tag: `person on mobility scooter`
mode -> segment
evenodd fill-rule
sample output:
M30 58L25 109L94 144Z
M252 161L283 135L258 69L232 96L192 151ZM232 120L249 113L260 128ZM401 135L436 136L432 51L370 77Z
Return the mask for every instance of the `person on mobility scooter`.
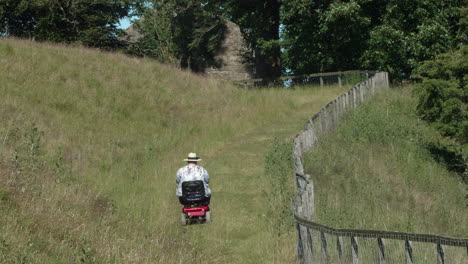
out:
M192 221L204 221L207 223L211 223L211 218L209 205L211 197L211 191L208 186L209 182L209 176L207 170L197 164L201 160L196 153L189 153L186 159L187 165L179 169L176 174L176 182L177 186L176 193L181 204L184 205L181 215L181 222L185 225Z

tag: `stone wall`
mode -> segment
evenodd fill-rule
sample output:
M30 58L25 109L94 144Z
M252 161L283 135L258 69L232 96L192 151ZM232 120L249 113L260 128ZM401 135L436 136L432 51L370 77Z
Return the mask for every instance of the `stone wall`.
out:
M349 91L339 96L329 103L307 121L304 130L295 136L294 143L293 156L298 192L294 200L295 214L299 217L310 221L314 221L314 187L313 182L310 176L305 174L302 158L304 153L313 150L313 147L317 144L321 137L328 134L337 127L343 114L347 111L355 108L363 102L368 99L378 90L388 88L389 84L388 73L384 72L377 72L374 76L356 85ZM298 233L298 248L303 249L298 253L300 262L312 258L308 254L313 251L308 248L310 244L307 240L310 236L309 230L303 226L297 225Z

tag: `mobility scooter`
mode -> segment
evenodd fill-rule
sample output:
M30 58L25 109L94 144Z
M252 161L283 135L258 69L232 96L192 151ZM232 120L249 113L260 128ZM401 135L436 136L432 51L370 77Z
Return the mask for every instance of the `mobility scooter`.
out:
M209 204L207 197L205 195L205 190L204 186L203 181L199 180L200 181L188 181L182 183L182 196L179 198L184 207L181 214L181 223L184 225L190 224L193 222L200 222L211 223L211 218Z

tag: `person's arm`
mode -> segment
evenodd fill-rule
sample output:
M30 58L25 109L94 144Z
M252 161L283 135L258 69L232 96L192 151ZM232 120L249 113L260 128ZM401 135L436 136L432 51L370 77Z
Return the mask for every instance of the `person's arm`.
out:
M209 177L208 173L206 169L204 169L204 176L203 174L204 182L207 184L209 184Z
M182 176L181 173L181 169L179 169L176 174L176 184L178 185L180 183L181 177Z

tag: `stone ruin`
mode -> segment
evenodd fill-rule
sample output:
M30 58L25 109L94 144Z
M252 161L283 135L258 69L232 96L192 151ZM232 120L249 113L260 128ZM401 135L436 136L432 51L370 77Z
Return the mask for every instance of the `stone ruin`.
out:
M253 76L252 65L246 63L243 55L247 53L248 49L238 25L230 21L227 21L225 35L220 47L215 57L216 64L220 67L212 67L205 70L206 75L225 80L238 80L251 79Z
M253 78L253 68L251 64L245 62L244 55L249 51L243 37L239 26L231 21L226 21L226 29L224 38L215 56L216 65L205 69L204 73L209 77L225 80L241 80ZM130 26L126 32L130 41L135 41L142 37L142 36L134 26Z

